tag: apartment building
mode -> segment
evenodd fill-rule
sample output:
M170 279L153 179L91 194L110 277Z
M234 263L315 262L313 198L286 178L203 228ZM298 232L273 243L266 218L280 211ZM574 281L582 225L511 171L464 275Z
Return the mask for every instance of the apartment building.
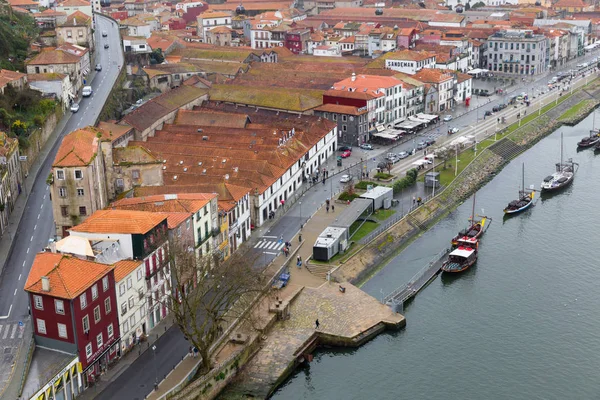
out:
M4 132L0 132L0 234L4 233L8 226L10 216L14 208L15 203L18 196L22 192L23 177L19 160L20 154L17 138L11 138Z
M487 64L490 71L497 73L511 75L538 75L547 71L548 67L547 52L548 54L548 40L544 34L535 34L530 30L505 30L497 32L488 38Z

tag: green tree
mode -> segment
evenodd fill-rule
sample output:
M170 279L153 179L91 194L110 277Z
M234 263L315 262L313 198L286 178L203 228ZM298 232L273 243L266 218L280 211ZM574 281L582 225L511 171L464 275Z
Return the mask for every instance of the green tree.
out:
M155 61L156 64L162 64L160 63L164 62L164 56L161 48L157 48L153 50L151 54L151 59Z

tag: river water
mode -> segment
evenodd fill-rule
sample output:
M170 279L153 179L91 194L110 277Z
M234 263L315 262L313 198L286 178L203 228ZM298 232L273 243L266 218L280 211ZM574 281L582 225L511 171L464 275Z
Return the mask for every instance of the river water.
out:
M477 193L476 213L492 216L493 222L481 241L478 264L458 276L437 278L405 307L406 328L398 332L384 333L357 350L318 350L311 365L300 369L273 395L274 399L533 399L600 399L600 263L598 259L600 208L600 155L595 156L592 149L576 152L576 142L589 133L593 123L591 115L574 128L564 127L546 138L508 165L489 183ZM406 282L440 250L449 244L450 238L467 224L473 201L468 200L449 216L418 239L363 286L364 291L378 298ZM510 201L516 198L521 179L521 164L525 161L525 183L539 188L542 179L552 173L560 155L560 132L564 133L565 154L581 164L573 185L559 194L539 200L534 208L504 221L502 209Z

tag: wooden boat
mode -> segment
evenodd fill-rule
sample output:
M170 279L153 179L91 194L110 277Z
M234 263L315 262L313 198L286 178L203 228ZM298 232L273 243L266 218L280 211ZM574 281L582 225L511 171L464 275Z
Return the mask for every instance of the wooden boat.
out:
M594 146L594 152L597 153L595 152L600 152L600 142L598 143Z
M524 164L523 162L522 171L522 185L519 191L519 196L518 200L511 201L504 209L504 214L516 214L526 210L527 209L532 206L534 202L535 190L531 189L527 190L525 189L524 178Z
M600 143L600 137L596 135L595 136L585 137L579 142L578 141L577 146L580 148L588 148L594 146L599 143Z
M574 179L575 174L578 164L569 159L565 162L563 162L563 157L562 146L563 136L561 132L561 161L555 165L556 170L552 175L548 176L542 181L541 186L542 192L557 191L571 184Z
M459 246L456 248L448 255L448 259L442 264L441 271L447 273L458 273L464 271L473 265L474 265L477 260L478 250L478 240L473 238L465 238L468 240L459 240Z
M469 220L471 222L470 226L465 229L461 230L451 241L452 246L457 246L460 239L466 237L470 238L479 239L484 232L486 227L486 223L488 218L484 216L479 221L475 217L475 194L473 197L473 205L471 217Z

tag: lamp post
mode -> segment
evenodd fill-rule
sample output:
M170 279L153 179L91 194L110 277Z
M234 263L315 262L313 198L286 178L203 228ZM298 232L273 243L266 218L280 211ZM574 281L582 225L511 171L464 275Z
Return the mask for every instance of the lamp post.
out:
M435 153L432 153L433 166L432 171L433 169L433 177L432 175L433 181L433 185L432 198L435 197L435 189L436 185L435 172Z
M156 345L153 345L152 348L153 352L153 356L155 369L155 380L154 387L156 391L158 388L158 373L156 361Z
M455 154L456 157L455 162L455 176L457 176L458 164L458 163L460 160L458 158L458 144L456 145Z
M300 217L302 220L302 209L301 205L302 207L302 203L303 202L299 201L300 213Z
M543 107L543 101L544 100L540 99L540 106L538 112L538 116L541 115L541 110Z

